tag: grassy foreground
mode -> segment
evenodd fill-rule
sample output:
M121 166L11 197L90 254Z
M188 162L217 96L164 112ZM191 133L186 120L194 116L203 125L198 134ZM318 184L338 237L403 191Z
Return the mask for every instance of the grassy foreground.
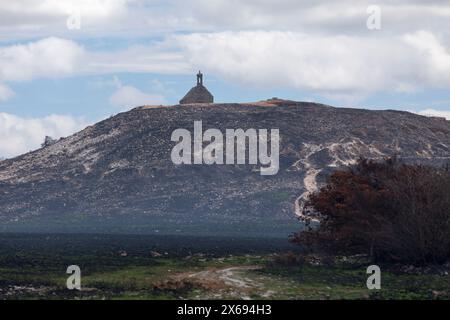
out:
M126 250L120 250L110 241L98 247L93 241L79 242L74 240L58 242L51 238L27 238L19 237L14 241L6 241L0 252L0 299L449 299L450 279L449 275L423 274L398 274L391 271L382 271L382 290L368 290L366 286L366 263L350 263L324 264L312 262L305 262L298 264L281 263L280 255L261 248L252 252L247 252L234 248L231 253L220 246L209 250L195 251L188 248L181 250L179 246L144 249L150 240L138 241L141 246L139 250L132 250L138 245L129 239ZM66 267L73 264L79 265L82 271L81 283L82 291L71 291L66 288Z

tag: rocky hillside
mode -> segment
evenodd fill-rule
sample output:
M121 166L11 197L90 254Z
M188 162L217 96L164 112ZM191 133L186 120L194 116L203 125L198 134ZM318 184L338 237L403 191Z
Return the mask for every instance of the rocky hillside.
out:
M336 108L319 104L278 100L270 100L252 104L211 104L162 107L140 107L104 120L52 145L18 157L0 162L0 230L18 230L108 232L139 232L223 234L256 234L279 235L299 227L295 217L300 200L317 187L331 170L353 162L360 156L375 158L396 155L408 161L418 161L438 165L449 162L450 156L450 122L443 119L425 117L405 112ZM171 133L178 128L192 129L196 120L203 120L203 129L216 128L223 132L227 129L249 128L280 129L280 172L273 176L260 176L252 165L173 165L170 155L175 143L171 141Z

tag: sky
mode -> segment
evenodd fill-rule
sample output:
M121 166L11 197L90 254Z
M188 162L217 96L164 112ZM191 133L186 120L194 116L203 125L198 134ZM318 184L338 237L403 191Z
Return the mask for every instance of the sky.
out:
M450 1L381 1L349 0L333 1L311 0L37 0L0 0L0 158L10 158L37 148L47 135L57 138L69 135L97 121L140 105L175 105L196 82L195 74L200 70L204 73L204 83L213 94L216 102L250 102L276 97L300 101L314 101L335 106L374 109L393 109L450 118Z

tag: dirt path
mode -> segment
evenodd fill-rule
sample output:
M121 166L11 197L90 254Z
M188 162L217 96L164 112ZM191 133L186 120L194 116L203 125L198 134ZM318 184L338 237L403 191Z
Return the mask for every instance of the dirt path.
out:
M178 275L178 279L188 279L205 287L210 289L202 295L197 296L196 298L224 298L231 297L241 299L250 299L252 295L257 294L263 296L270 296L271 292L267 291L262 282L258 281L262 277L252 275L251 272L262 268L259 266L237 266L218 269L209 269L198 272Z
M191 274L187 277L200 280L207 281L215 281L219 280L224 282L224 284L231 287L240 288L251 288L259 285L253 280L245 277L243 273L246 271L251 271L256 270L262 268L258 266L240 266L238 267L230 267L222 269L216 269L206 270L199 272Z

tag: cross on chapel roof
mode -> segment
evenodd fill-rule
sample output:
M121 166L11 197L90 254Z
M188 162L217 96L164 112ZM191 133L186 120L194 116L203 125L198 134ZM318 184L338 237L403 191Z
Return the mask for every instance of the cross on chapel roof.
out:
M200 70L197 75L197 85L203 85L203 75Z

